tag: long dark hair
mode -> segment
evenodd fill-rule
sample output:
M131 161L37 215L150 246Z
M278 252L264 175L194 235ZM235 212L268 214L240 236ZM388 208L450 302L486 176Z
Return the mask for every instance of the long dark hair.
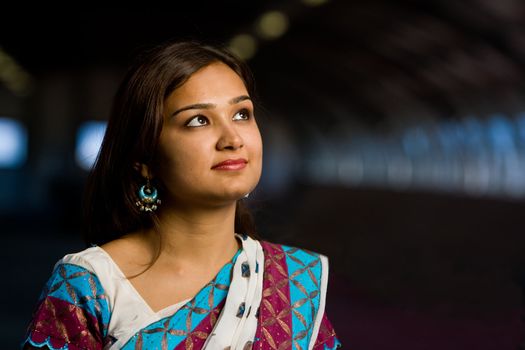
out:
M170 42L156 47L139 55L128 71L116 94L107 128L97 160L88 178L85 190L84 210L85 222L85 243L100 245L120 237L129 232L155 226L157 218L155 214L141 212L135 204L137 190L145 181L134 167L136 163L142 163L156 169L155 162L158 142L163 124L163 112L164 102L168 95L183 84L198 70L215 62L222 62L236 72L243 81L250 96L255 99L255 88L252 74L247 65L224 49L190 41L184 42ZM244 203L237 201L235 219L235 232L242 233L257 237L253 217ZM157 184L161 190L163 184Z

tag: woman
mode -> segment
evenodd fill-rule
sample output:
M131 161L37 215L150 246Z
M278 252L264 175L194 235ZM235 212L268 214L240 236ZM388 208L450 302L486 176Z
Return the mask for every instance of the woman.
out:
M251 217L241 202L258 184L262 165L262 142L254 114L254 84L247 66L224 50L191 42L164 44L142 55L128 72L117 94L99 157L88 182L86 208L88 228L87 239L93 246L81 252L67 255L56 264L55 269L42 294L24 343L25 348L76 349L332 349L340 345L324 312L328 270L326 257L309 251L257 240Z

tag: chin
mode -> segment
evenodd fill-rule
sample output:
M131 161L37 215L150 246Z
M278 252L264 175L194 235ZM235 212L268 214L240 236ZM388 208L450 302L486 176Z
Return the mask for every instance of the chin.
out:
M243 198L248 191L244 192L239 192L235 191L237 192L225 193L218 193L210 194L206 196L208 201L212 202L223 203L234 202Z

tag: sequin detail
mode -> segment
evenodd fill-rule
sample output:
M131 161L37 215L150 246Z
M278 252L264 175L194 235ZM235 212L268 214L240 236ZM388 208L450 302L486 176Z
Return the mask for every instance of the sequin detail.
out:
M243 277L247 278L250 277L250 272L249 263L247 262L243 262L241 266L241 270L242 276Z
M240 318L244 315L245 309L245 304L243 301L239 306L236 316Z

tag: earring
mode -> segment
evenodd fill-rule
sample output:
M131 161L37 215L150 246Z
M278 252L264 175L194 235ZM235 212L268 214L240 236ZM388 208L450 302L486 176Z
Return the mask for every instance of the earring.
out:
M250 192L249 192L246 194L245 195L243 198L248 198L250 194Z
M135 204L141 211L148 212L152 212L156 210L161 203L161 201L158 197L158 193L156 188L150 184L149 177L146 178L147 181L145 185L141 186L138 191L138 195L139 199Z

